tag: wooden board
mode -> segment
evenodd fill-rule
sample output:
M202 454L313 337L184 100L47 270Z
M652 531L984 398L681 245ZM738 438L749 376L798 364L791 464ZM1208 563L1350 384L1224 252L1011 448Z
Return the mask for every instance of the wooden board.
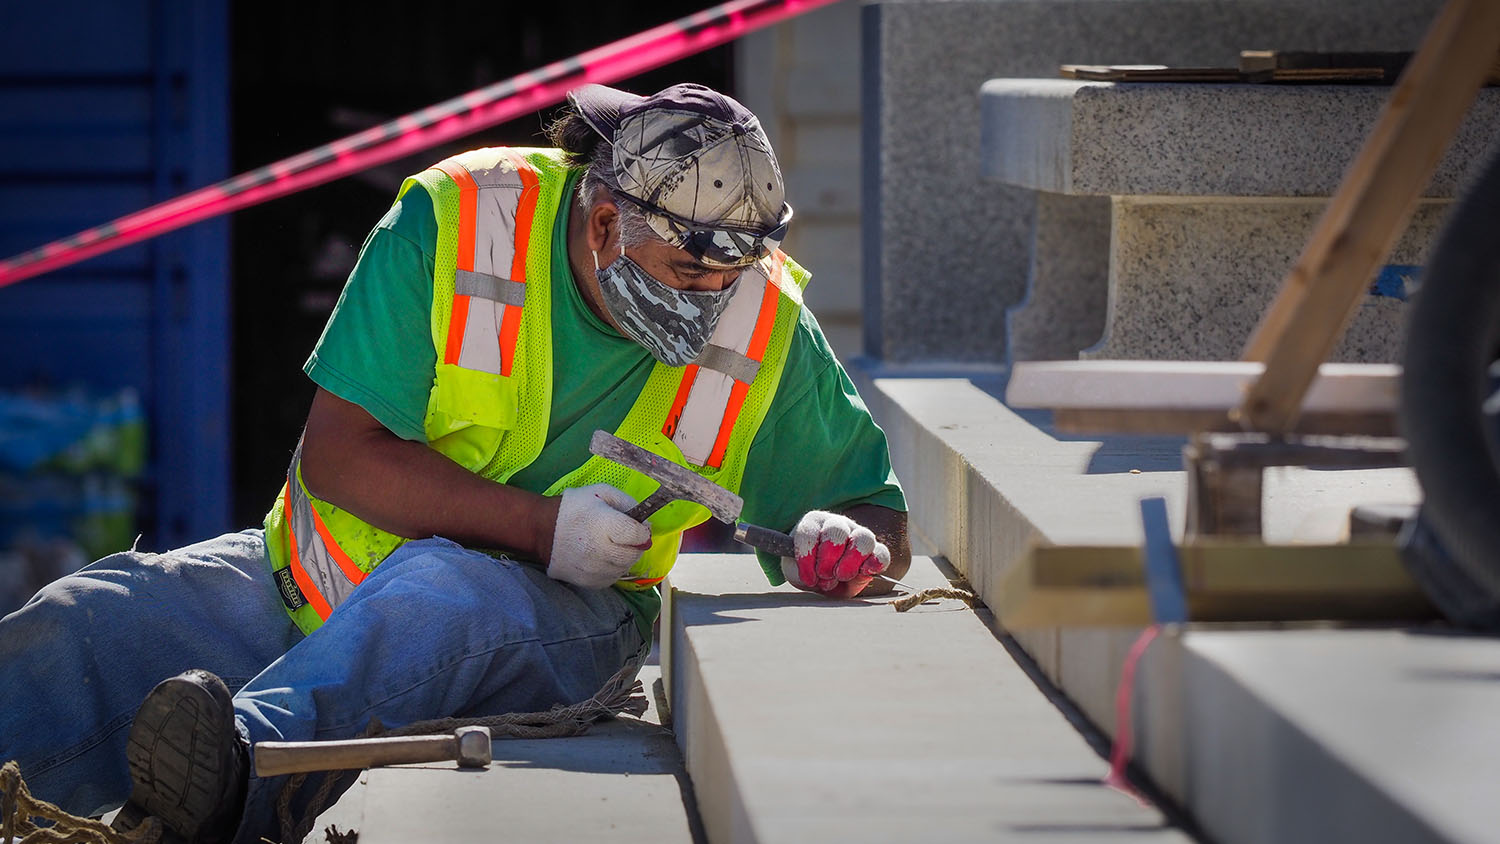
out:
M1059 70L1064 78L1098 81L1126 82L1242 82L1242 75L1237 68L1171 67L1160 65L1062 65Z
M1008 407L1054 410L1054 427L1067 432L1177 433L1242 430L1232 413L1264 369L1262 363L1239 361L1114 361L1021 362L1012 367L1005 397ZM1401 367L1390 364L1324 364L1306 400L1304 412L1293 430L1303 433L1394 435Z
M1270 546L1254 542L1204 541L1177 549L1191 621L1412 620L1435 618L1436 613L1406 572L1390 543ZM987 602L1003 627L1012 630L1064 627L1139 627L1152 623L1141 548L1132 546L1035 546L1003 576Z
M1500 50L1500 3L1493 0L1448 0L1395 87L1374 128L1316 226L1308 242L1246 346L1243 359L1264 362L1267 368L1246 395L1237 415L1249 429L1276 433L1290 430L1304 405L1304 398L1319 369L1366 295L1368 284L1406 226L1417 201Z
M1240 68L1222 67L1174 67L1162 65L1061 65L1060 70L1061 77L1080 80L1140 83L1154 82L1165 83L1302 83L1381 82L1387 81L1385 72L1380 67L1273 68L1248 72Z
M1413 54L1409 51L1369 52L1327 52L1247 50L1240 53L1238 66L1240 71L1247 74L1274 76L1279 73L1290 79L1299 74L1314 75L1319 72L1357 71L1362 74L1374 73L1374 79L1393 84Z

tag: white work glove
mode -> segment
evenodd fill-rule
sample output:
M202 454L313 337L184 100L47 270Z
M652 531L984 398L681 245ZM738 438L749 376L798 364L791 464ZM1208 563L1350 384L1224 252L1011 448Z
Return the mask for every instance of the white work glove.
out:
M816 509L805 514L792 531L796 559L782 557L782 571L788 581L799 588L837 598L848 598L858 594L877 574L886 570L890 563L890 553L886 545L877 540L873 532L848 517Z
M601 483L583 487L567 489L563 491L554 534L551 558L546 570L548 577L592 589L608 587L626 574L652 542L651 530L648 526L629 517L624 513L638 503L635 499L609 484Z

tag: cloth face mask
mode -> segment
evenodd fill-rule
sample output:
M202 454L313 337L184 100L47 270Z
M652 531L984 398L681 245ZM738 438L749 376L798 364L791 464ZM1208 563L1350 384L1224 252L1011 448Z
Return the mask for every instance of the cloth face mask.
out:
M627 256L622 248L620 257L603 269L599 268L597 252L593 253L597 277L606 309L625 334L647 349L655 359L669 366L684 366L695 361L706 346L719 318L730 301L735 284L719 291L681 291L657 280Z

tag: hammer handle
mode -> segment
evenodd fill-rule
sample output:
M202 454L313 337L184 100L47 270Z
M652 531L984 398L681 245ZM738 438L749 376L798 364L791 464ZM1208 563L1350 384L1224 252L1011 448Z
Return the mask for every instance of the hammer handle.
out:
M254 747L255 776L266 777L292 773L367 768L386 765L454 761L458 759L458 743L454 735L393 737L311 742L258 742Z
M643 522L663 506L682 497L681 495L663 485L645 499L640 502L627 512L627 516L638 521Z

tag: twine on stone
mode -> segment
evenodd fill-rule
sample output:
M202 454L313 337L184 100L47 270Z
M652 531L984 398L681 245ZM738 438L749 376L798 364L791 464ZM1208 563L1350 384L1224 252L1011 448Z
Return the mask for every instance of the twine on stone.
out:
M126 832L117 831L100 821L73 815L50 803L33 796L21 776L18 764L13 759L0 766L0 841L4 844L156 844L162 838L162 824L158 818L148 817L133 830ZM37 821L51 822L49 826L38 826Z
M924 589L896 600L891 603L896 612L905 612L929 600L937 598L950 598L963 601L972 608L978 600L974 594L965 590L949 587L935 587Z
M544 712L511 713L473 718L443 718L427 720L388 730L375 719L358 737L388 737L450 733L462 726L484 726L490 729L492 737L535 739L583 735L598 720L628 714L638 717L645 713L647 706L643 685L636 676L645 657L644 653L629 661L587 700L569 705L557 705ZM340 772L326 772L302 818L294 823L291 808L292 796L306 782L307 773L292 774L278 795L277 810L284 844L297 844L305 838L318 817L328 806ZM330 827L326 832L329 841L341 840L335 836L348 835Z

